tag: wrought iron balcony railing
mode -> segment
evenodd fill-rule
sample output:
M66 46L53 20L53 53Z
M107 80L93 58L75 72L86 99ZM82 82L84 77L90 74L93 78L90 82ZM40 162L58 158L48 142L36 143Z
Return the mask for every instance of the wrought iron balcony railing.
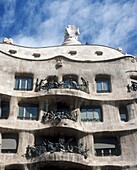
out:
M42 144L34 146L27 145L29 146L26 149L26 154L25 154L27 159L37 157L44 153L48 153L49 152L51 154L57 152L62 152L77 153L82 155L86 159L88 156L87 152L90 150L85 148L87 147L84 147L82 143L79 145L78 146L74 143L73 138L71 138L66 141L65 142L64 138L59 138L58 142L48 141L50 140L45 139Z
M88 81L85 81L84 78L81 77L82 84L77 83L76 81L72 80L71 76L68 80L65 80L61 82L57 82L57 81L53 79L49 80L47 78L45 79L41 79L40 81L37 79L35 87L35 92L37 92L42 90L46 90L48 91L49 89L60 88L66 88L79 90L84 91L84 92L89 93L89 85Z
M49 112L44 112L43 116L42 117L42 123L44 123L44 124L49 122L53 125L56 125L60 123L62 119L69 119L76 122L77 120L77 112L75 111L67 112L69 111L57 111L55 112L51 111L47 111Z

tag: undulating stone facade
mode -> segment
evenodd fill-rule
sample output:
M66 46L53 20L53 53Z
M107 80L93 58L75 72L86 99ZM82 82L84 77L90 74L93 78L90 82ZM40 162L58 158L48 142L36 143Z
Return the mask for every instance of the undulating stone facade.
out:
M1 150L0 157L0 170L7 170L12 169L17 170L50 170L54 169L59 170L117 170L137 170L137 75L137 61L135 57L131 55L124 54L119 50L104 46L94 45L85 45L71 41L74 37L69 37L70 39L64 42L61 46L41 48L33 48L23 47L11 44L3 43L0 44L0 99L1 106L0 115L0 146Z

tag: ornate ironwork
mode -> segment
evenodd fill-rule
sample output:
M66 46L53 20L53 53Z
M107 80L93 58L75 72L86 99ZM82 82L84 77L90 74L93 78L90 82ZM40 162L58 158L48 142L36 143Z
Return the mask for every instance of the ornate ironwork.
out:
M127 86L128 92L137 91L137 83L133 82L130 82L133 84L129 85L129 83Z
M58 88L64 88L75 89L83 91L87 93L89 93L89 82L87 81L82 77L81 78L82 84L78 84L77 82L73 80L71 76L68 76L70 77L66 80L61 82L57 82L55 78L57 76L52 76L54 77L49 79L49 77L48 77L44 79L42 79L39 81L37 77L35 88L36 93L37 92L43 90L44 90L48 91L49 89Z
M59 111L55 112L51 111L45 112L44 113L42 117L42 123L46 123L50 122L51 124L56 125L60 123L62 119L68 119L72 120L76 122L77 120L77 111L73 110L75 111L67 112L63 111L65 112L57 112Z
M40 145L32 146L28 145L28 147L26 149L26 155L25 153L27 159L39 156L44 153L50 152L51 154L55 152L62 152L77 153L82 155L86 160L88 156L87 152L90 150L85 148L87 147L84 147L82 143L80 143L77 147L75 144L73 140L73 138L71 138L66 141L65 140L63 137L61 137L59 138L57 143L52 141L47 140L49 139L44 139L43 143Z

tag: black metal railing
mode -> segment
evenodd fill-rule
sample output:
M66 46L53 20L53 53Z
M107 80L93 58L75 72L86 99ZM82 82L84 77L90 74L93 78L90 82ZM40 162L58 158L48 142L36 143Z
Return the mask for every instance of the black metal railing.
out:
M128 84L127 87L128 92L137 91L137 83L135 82L131 82L131 85Z
M37 79L35 87L35 92L37 92L43 90L44 90L48 91L49 89L58 88L66 88L79 90L83 91L87 93L89 93L89 85L88 81L85 81L84 78L81 77L82 84L80 84L74 80L70 77L70 78L61 82L57 82L56 80L41 79L40 81Z
M39 156L44 153L48 153L49 152L51 154L55 152L62 152L77 153L82 155L86 159L88 156L87 152L90 150L85 148L87 147L84 147L82 143L79 145L78 146L74 143L73 138L69 138L66 142L64 138L60 138L59 137L58 142L55 142L45 139L42 144L33 146L28 145L28 147L26 149L26 158L31 158Z
M54 112L52 111L44 112L43 116L42 117L42 123L46 123L50 122L52 125L56 125L60 123L62 119L69 119L76 122L77 120L77 110L76 112L75 110L70 112L66 111L58 111Z

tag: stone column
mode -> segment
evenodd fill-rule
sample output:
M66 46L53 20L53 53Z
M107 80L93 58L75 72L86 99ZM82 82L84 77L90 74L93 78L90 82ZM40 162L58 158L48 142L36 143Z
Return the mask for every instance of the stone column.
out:
M42 119L43 114L44 110L44 99L39 99L39 115L38 120L41 121Z
M90 150L86 153L88 153L88 157L90 157L94 155L94 139L92 134L89 134L89 135L85 137L85 141L87 148L88 149Z
M128 117L129 121L135 119L135 102L132 103L127 105L128 115Z
M34 139L35 141L34 136L31 132L25 132L23 131L19 133L19 138L18 151L17 151L20 155L24 155L24 157L26 153L26 149L28 145L33 146L34 144Z
M106 101L108 102L104 102L102 106L103 116L103 121L106 125L110 125L110 124L114 126L114 123L117 127L117 124L120 120L119 115L119 111L117 106L116 108L115 101Z
M18 101L16 97L11 97L10 103L9 114L9 119L15 120L16 119L17 119L18 114L19 110L18 105Z

